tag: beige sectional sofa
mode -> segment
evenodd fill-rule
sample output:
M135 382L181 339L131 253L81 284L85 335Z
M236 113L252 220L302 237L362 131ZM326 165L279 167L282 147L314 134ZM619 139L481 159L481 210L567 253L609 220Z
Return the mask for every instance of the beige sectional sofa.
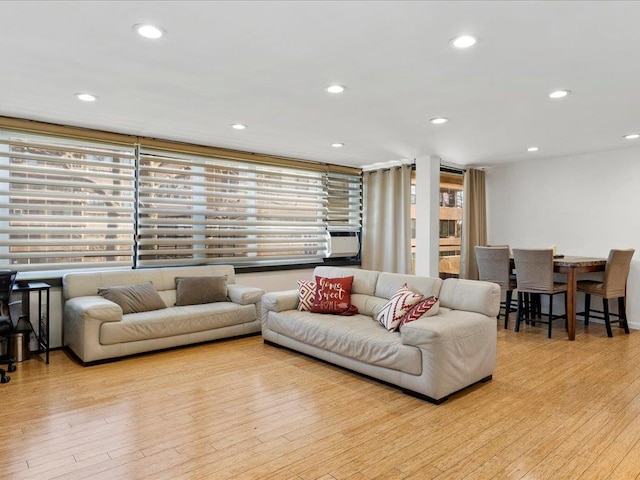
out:
M260 332L260 301L264 291L259 289L235 284L234 266L216 266L173 267L119 271L69 273L63 277L64 317L64 343L85 365L128 355L224 338ZM176 278L225 275L227 279L227 301L190 305L176 306ZM97 294L100 288L128 285L138 285L150 281L167 308L124 314L121 306Z
M446 400L449 395L475 383L491 379L495 368L497 334L496 321L500 300L500 287L494 283L454 279L441 279L345 268L325 266L314 269L314 276L331 278L349 276L354 276L350 302L358 308L359 313L353 316L314 313L298 310L298 290L265 294L262 298L262 334L265 342L289 348L399 387L404 391L436 403ZM422 317L401 327L400 332L390 332L374 319L377 314L400 287L405 283L414 291L425 295L436 295L439 299L439 309L435 315Z

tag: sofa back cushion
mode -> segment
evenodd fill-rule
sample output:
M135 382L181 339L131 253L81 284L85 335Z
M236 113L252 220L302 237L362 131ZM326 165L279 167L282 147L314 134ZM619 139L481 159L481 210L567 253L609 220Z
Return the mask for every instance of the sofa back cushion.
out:
M319 266L314 269L314 280L316 276L329 278L333 278L353 276L354 278L352 285L351 294L357 294L374 295L376 284L378 278L379 272L359 269L335 267Z
M426 297L433 295L438 298L442 284L442 279L438 278L425 277L407 274L387 273L379 273L378 280L375 289L375 296L386 299L390 299L405 283L409 289Z
M65 300L81 296L98 295L98 288L112 286L138 284L150 281L168 306L175 302L176 277L208 276L213 275L226 275L228 284L235 284L235 274L234 267L230 265L206 265L204 266L172 267L102 271L94 272L74 272L66 274L63 278L63 295ZM168 295L163 294L163 291L171 291Z

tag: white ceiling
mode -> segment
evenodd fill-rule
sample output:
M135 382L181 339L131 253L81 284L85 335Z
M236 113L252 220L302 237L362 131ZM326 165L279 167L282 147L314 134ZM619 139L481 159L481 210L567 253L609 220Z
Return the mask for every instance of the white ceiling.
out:
M0 10L0 115L354 166L437 155L446 162L464 165L489 165L519 160L625 148L640 148L640 140L623 140L624 134L640 131L640 1L497 1L407 1L231 1L85 1L1 1ZM154 23L168 31L158 42L140 38L131 28L138 23ZM461 33L474 33L482 39L476 47L463 51L451 49L448 40ZM322 89L333 82L349 87L343 95L331 96ZM78 101L73 93L86 91L100 98L92 105ZM564 100L550 100L547 93L560 88L574 92ZM429 118L447 116L451 122L441 126L431 125ZM250 126L242 132L229 128L236 121ZM538 153L526 153L527 146L540 146ZM343 149L331 148L333 141L346 143Z

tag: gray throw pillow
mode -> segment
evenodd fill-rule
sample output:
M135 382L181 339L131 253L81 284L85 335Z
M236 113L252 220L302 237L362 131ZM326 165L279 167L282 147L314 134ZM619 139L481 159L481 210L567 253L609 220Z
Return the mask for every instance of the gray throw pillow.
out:
M221 276L176 277L176 306L193 305L227 301L227 275Z
M107 299L119 305L122 309L124 314L143 312L167 308L165 304L151 282L144 282L146 283L135 285L127 285L98 288L98 294Z

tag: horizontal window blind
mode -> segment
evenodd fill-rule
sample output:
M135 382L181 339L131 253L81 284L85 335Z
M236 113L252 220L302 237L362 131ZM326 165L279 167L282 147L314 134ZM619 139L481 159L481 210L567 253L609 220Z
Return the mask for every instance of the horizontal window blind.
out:
M131 266L134 252L135 158L134 146L113 145L72 140L8 131L0 131L0 264L21 271L41 271L67 269Z
M138 185L138 231L137 262L138 266L181 265L211 263L254 264L280 264L319 261L327 254L327 197L324 172L278 166L148 149L142 149L139 158Z
M326 176L326 189L328 197L327 216L327 224L329 232L359 232L361 228L362 208L362 177L359 175L340 173L329 170Z

